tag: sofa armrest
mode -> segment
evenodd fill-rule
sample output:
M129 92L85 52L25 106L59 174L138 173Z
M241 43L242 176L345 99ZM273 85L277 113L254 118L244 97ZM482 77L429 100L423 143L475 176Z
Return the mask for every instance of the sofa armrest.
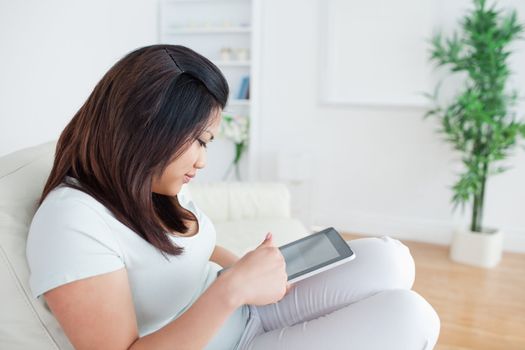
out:
M265 219L271 219L290 218L290 195L289 191L284 184L276 183L255 183L229 182L216 182L218 183L195 184L187 185L184 190L203 211L214 221L220 222L234 220Z

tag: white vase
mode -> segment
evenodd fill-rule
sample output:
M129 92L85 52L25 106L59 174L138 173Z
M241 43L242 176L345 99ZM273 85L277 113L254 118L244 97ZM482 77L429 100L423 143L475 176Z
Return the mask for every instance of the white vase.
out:
M459 229L455 231L450 248L450 258L454 261L475 266L488 268L496 266L500 261L502 256L503 240L503 232L495 229L488 229L484 232L474 232L464 229Z

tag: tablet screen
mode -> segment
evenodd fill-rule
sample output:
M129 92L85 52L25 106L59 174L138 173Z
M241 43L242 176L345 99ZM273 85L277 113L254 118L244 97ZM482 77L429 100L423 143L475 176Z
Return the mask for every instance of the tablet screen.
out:
M323 235L317 235L287 247L281 251L286 261L286 270L289 277L299 272L307 270L320 264L320 261L328 261L340 257L339 253L326 235L322 234Z

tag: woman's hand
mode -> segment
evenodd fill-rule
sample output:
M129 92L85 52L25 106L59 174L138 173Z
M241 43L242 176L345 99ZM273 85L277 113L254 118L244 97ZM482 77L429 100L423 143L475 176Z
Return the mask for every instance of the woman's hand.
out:
M271 233L268 233L264 241L255 249L245 255L231 267L222 273L219 278L223 278L228 279L232 293L235 293L240 304L264 305L276 302L282 299L288 290L287 276L285 268L285 261L279 249L273 243Z

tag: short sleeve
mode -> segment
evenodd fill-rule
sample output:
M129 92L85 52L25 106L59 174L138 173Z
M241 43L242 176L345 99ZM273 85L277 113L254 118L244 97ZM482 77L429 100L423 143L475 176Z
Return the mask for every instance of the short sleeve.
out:
M47 291L64 284L89 277L117 270L125 266L117 238L113 236L102 215L88 204L76 199L54 199L47 202L47 198L38 209L31 223L26 248L26 255L30 270L30 278L29 282L33 297L37 298Z

